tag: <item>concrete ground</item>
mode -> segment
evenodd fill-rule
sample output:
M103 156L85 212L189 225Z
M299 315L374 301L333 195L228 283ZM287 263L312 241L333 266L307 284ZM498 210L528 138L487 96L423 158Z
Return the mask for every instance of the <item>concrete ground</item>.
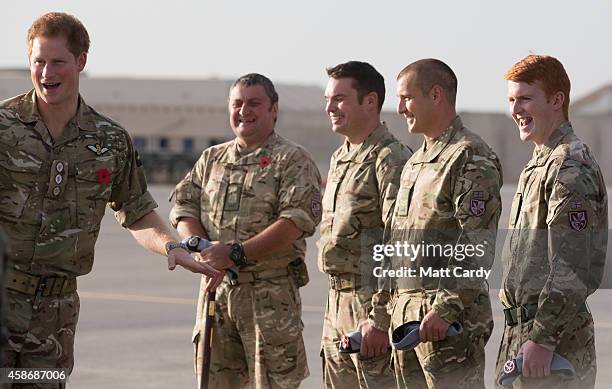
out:
M182 269L172 272L167 272L165 258L147 252L135 243L130 234L118 225L109 210L104 220L97 246L95 265L92 274L79 278L81 309L75 347L75 369L71 377L69 387L94 389L111 388L195 388L195 381L193 371L191 334L194 322L199 277ZM304 334L311 376L303 382L302 388L321 388L322 377L319 348L327 286L326 277L317 271L315 237L309 240L308 259L311 282L302 290ZM609 309L612 298L612 290L598 290L588 301L596 322L598 373L597 388L612 388L612 313ZM493 367L501 337L503 324L497 290L490 290L494 302L495 330L487 346L487 384L493 382ZM153 186L152 192L160 205L159 212L165 218L170 208L167 199L170 187ZM514 187L504 188L504 215L499 226L505 226Z

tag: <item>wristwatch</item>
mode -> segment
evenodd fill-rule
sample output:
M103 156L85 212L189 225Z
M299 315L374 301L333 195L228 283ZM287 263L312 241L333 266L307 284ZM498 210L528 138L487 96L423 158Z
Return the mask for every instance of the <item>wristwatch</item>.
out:
M189 251L194 252L200 252L205 249L211 245L210 241L207 240L198 236L193 235L186 238L181 241L186 247Z
M188 251L190 251L189 250L185 244L181 242L171 241L170 241L166 243L165 248L166 252L166 256L168 256L171 250L178 248L182 248Z
M229 258L238 266L248 265L247 264L247 260L244 251L244 249L241 243L235 242L230 245L230 247Z

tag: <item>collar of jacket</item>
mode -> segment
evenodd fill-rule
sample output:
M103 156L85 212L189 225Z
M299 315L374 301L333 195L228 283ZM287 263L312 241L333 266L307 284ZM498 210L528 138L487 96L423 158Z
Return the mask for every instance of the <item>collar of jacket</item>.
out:
M57 139L51 140L50 135L40 116L37 106L37 97L34 89L32 89L20 99L16 107L16 113L19 120L25 124L33 124L43 139L54 145L62 144L77 138L80 131L91 132L96 132L96 127L93 116L93 112L85 103L82 97L79 94L78 108L75 116L67 123L61 136Z
M237 138L234 139L217 159L219 163L235 165L246 165L259 164L262 162L262 158L267 157L274 159L275 148L280 141L279 135L274 132L272 132L268 138L256 149L247 154L241 154L240 151Z
M433 140L428 149L426 149L426 141L424 141L420 149L411 157L410 162L414 164L417 163L429 163L435 160L439 155L454 139L459 131L464 128L460 117L456 116L451 125L442 132L438 137Z
M545 144L535 147L532 158L528 166L541 166L545 165L553 151L561 142L565 136L573 132L573 130L570 121L561 124L558 128L553 131L548 140Z
M359 147L352 147L349 150L349 144L348 140L345 140L342 146L342 151L338 158L338 162L349 162L362 163L366 161L372 149L377 146L379 142L385 135L389 134L386 124L387 123L381 122L375 130L363 141Z

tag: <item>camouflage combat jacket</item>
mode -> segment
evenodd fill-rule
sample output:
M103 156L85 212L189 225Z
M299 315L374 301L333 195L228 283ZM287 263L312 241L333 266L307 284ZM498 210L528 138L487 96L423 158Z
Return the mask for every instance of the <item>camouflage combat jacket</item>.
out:
M323 216L321 226L321 236L318 242L319 250L318 263L320 271L331 274L351 273L366 276L370 274L373 266L372 249L373 245L382 243L382 233L386 225L390 222L402 168L411 154L408 148L401 144L382 123L360 146L350 149L348 140L332 155L326 188L323 200ZM386 301L374 301L370 317L377 328L385 330L389 327L389 318L386 312Z
M510 213L510 228L503 255L503 284L502 303L508 307L526 304L539 304L529 339L552 350L558 344L563 331L583 306L587 297L597 289L602 279L605 262L608 224L606 187L599 167L589 148L576 137L570 123L566 122L553 132L546 143L535 148L531 159L521 173Z
M175 227L181 217L192 217L199 220L211 240L227 243L234 241L245 241L261 232L280 218L291 220L304 234L288 248L260 259L255 263L244 267L240 271L256 271L286 267L291 262L297 259L304 259L306 247L305 238L313 234L321 218L320 174L310 155L301 147L273 133L261 147L245 155L241 155L236 139L206 149L189 174L177 185L175 193L175 204L170 213L170 221Z
M444 319L450 322L458 320L461 313L487 287L483 277L456 277L452 274L455 268L465 270L490 269L494 260L497 225L501 211L500 189L502 185L502 175L500 162L497 156L481 138L464 127L458 116L448 128L426 148L425 143L409 160L403 170L393 216L389 243L404 242L414 245L434 245L429 252L391 258L391 268L396 269L403 267L415 269L415 276L399 278L395 286L399 289L436 291L433 309ZM435 276L421 277L420 268L427 269L448 269L450 276L441 277ZM459 255L459 246L475 245L483 244L481 256L475 251ZM436 252L438 246L457 248L450 256L450 251Z
M6 306L7 302L6 289L6 273L8 264L7 263L7 248L5 236L1 228L0 229L0 364L2 361L3 350L8 340L8 334L6 326Z
M372 247L363 247L362 234L370 231L374 235L376 229L382 231L392 212L402 169L411 152L397 140L383 123L360 145L349 149L348 140L332 154L326 187L323 199L323 215L321 225L321 236L318 242L319 250L318 263L320 271L332 274L347 273L362 274L362 266L372 261Z
M52 139L37 110L35 91L0 102L0 223L11 245L10 261L16 269L35 275L77 276L90 272L93 263L94 247L107 203L116 211L116 219L126 228L157 206L147 189L144 172L127 132L121 126L93 110L80 97L76 116L69 121L60 137Z

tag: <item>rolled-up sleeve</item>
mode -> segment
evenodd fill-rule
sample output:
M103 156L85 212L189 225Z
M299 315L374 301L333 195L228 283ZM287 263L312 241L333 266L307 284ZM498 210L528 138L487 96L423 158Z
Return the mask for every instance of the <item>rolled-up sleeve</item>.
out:
M204 169L206 165L206 152L204 152L193 168L175 187L174 195L175 203L170 212L169 219L172 226L176 228L178 223L181 218L191 217L200 220L201 215L200 198L202 191L202 180Z
M303 232L305 236L310 236L314 233L317 226L321 220L321 178L318 169L310 156L302 151L296 153L289 163L280 180L279 197L279 218L284 218L290 220Z
M139 156L132 143L128 135L126 133L126 142L127 146L124 161L123 168L118 179L114 181L111 195L109 205L115 212L115 216L117 220L122 226L126 228L156 208L157 204L148 190L143 166Z

